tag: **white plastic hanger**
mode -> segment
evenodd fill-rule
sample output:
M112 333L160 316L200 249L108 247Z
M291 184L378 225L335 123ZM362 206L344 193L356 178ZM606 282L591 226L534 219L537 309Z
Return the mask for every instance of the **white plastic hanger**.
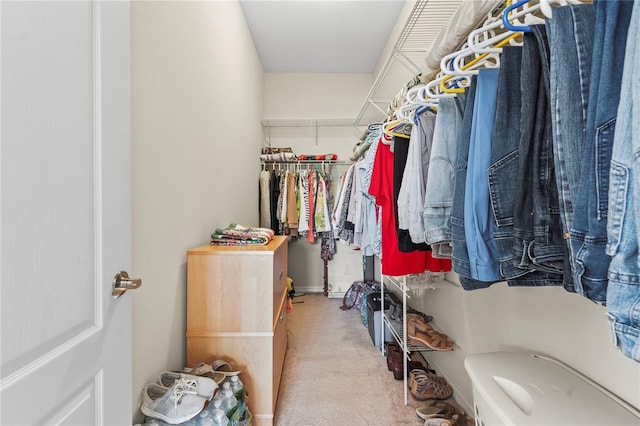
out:
M572 4L582 4L583 2L576 0L539 0L540 4L540 9L544 16L552 20L552 5L554 4L558 6L564 6Z
M415 86L408 91L406 97L407 104L415 106L425 106L435 108L437 109L438 99L433 97L428 97L426 93L426 85L422 84L420 86Z
M477 29L470 32L467 41L467 45L470 50L475 53L501 53L501 48L490 48L516 32L506 30L502 21L502 16L503 10L498 20L487 20L490 22ZM518 10L513 10L508 20L521 25L520 18L524 18L524 23L530 25L544 23L544 20L534 15L540 8L540 3L534 4L526 3Z
M455 94L443 92L440 87L440 82L447 76L442 73L440 73L437 78L426 84L425 93L429 98L433 99L437 99L451 97L455 97Z
M416 104L406 103L398 108L396 111L396 115L397 119L401 122L412 123L414 114L415 114Z

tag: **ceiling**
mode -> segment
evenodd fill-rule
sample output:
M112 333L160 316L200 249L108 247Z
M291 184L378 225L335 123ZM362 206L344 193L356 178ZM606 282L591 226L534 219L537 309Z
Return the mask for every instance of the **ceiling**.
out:
M392 30L405 3L403 0L239 0L265 72L320 73L369 73L373 72Z

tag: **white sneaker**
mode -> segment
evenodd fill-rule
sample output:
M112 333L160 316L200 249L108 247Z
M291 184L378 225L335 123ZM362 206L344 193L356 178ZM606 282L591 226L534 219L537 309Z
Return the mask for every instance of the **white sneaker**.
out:
M144 414L149 417L156 418L170 424L177 424L185 422L191 419L200 413L207 403L207 399L197 395L195 390L184 387L185 382L178 380L169 388L164 387L154 383L148 384L143 391L143 399L140 410Z
M160 374L158 383L162 386L168 388L174 385L175 381L183 381L183 387L188 388L195 391L197 395L208 400L211 400L218 388L217 384L213 379L177 372L166 371Z

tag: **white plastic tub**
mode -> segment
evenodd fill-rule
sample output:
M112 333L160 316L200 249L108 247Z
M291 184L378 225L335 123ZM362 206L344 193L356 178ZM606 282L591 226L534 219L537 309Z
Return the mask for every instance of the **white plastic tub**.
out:
M513 425L537 425L541 426L558 425L629 425L640 426L640 416L636 410L585 377L556 360L539 355L519 353L495 352L493 353L468 355L465 360L465 367L472 380L476 425L480 426Z

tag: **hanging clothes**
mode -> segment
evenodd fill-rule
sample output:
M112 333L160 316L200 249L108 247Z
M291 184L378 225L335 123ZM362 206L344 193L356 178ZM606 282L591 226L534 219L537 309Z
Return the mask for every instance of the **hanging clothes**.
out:
M262 228L269 228L271 225L271 210L270 203L271 199L270 188L271 172L267 170L262 170L259 179L259 226Z
M298 200L296 188L297 174L293 172L287 172L287 213L286 217L287 229L286 235L298 236Z
M341 217L345 202L346 190L351 173L353 173L353 167L355 166L350 166L341 176L340 185L337 198L334 203L332 214L332 219L335 236L337 238L339 238L341 227Z
M328 227L325 231L321 233L321 259L326 261L332 260L336 252L336 244L333 229L333 222L332 222L328 207L333 205L334 199L332 189L331 175L327 173L324 177L324 185L326 189L325 218Z
M309 221L308 217L309 213L309 191L308 170L301 170L298 176L298 186L299 210L298 231L300 236L306 238L307 234L309 231Z
M382 125L378 129L378 139L372 142L370 148L365 154L364 159L358 164L363 172L361 191L363 195L363 205L361 209L363 234L362 238L361 247L365 256L375 255L382 260L382 239L381 216L381 207L376 204L375 197L369 193L369 189L376 155L380 140L383 136L382 129Z
M330 229L330 224L325 219L330 217L324 213L327 211L326 196L327 198L326 187L326 182L322 173L317 173L317 194L316 198L315 219L315 232L318 233L325 232Z
M380 143L377 150L369 189L369 193L376 198L376 202L382 209L381 225L382 229L382 273L386 275L398 276L424 272L426 270L441 271L441 261L433 259L430 252L423 251L401 252L398 247L398 240L396 229L394 198L394 172L393 168L394 156L389 145Z
M606 304L609 266L610 260L606 253L609 181L610 176L612 148L615 135L616 118L622 88L621 84L628 30L634 5L631 1L596 1L593 4L595 15L593 58L589 91L587 122L580 180L581 184L575 206L570 241L575 258L574 283L577 292L600 304Z
M431 245L433 257L451 258L451 232L449 224L453 204L456 155L456 149L462 124L466 93L462 93L454 98L444 98L439 100L432 142L432 148L425 192L423 210L423 221L425 232L425 242Z
M393 145L393 195L394 215L398 218L398 206L397 202L401 187L409 151L409 145L410 139L399 136L394 136ZM396 222L396 231L399 250L405 252L411 252L417 250L426 251L430 251L430 247L424 243L418 244L413 242L407 229L400 229Z
M271 225L270 227L276 234L280 235L279 230L280 229L278 217L278 207L280 200L280 179L278 174L274 170L271 174L270 181L270 221Z
M345 184L342 193L342 202L339 212L339 218L337 230L338 234L338 238L341 242L348 243L353 243L353 233L354 229L352 223L347 221L347 218L349 209L349 205L352 193L354 178L354 166L351 166L345 179Z
M524 34L521 83L521 109L519 153L519 172L514 211L514 257L517 267L525 271L532 269L540 271L561 274L563 270L563 259L564 245L554 164L549 93L549 47L545 27L541 25L533 25L532 32Z
M456 160L454 167L455 174L454 185L454 194L450 220L452 244L452 262L454 271L458 273L461 286L466 290L471 290L489 287L493 282L482 281L471 278L470 260L465 237L465 195L467 175L467 167L474 106L475 104L477 76L472 76L471 84L467 91L462 123L457 143Z
M608 195L609 222L607 226L608 237L607 246L607 255L612 256L608 272L607 307L612 325L616 346L628 357L640 363L640 316L637 308L640 304L640 249L640 198L640 164L637 159L640 148L640 83L638 76L640 72L640 2L635 2L633 9L626 47L625 59L621 84L623 88L618 108L617 125L613 143L611 166L611 180Z
M573 214L581 183L580 172L584 151L587 110L593 55L595 17L593 4L582 4L556 8L553 12L553 18L547 22L550 46L550 94L553 140L554 163L564 241L563 250L563 284L566 291L577 292L573 280L574 255L571 251L570 232L573 226Z
M397 201L398 207L398 229L407 231L413 244L421 244L426 242L423 215L426 188L435 121L435 115L427 111L417 118L411 132L406 164L403 175Z
M499 266L499 256L493 239L494 225L489 206L489 183L487 177L487 170L490 164L491 152L491 136L495 111L499 69L481 69L478 74L474 110L467 165L467 177L465 185L465 205L464 210L465 238L468 252L471 278L483 281L495 281L503 279Z
M315 239L314 230L315 202L316 192L316 186L315 171L309 169L308 178L308 224L307 241L312 243Z

